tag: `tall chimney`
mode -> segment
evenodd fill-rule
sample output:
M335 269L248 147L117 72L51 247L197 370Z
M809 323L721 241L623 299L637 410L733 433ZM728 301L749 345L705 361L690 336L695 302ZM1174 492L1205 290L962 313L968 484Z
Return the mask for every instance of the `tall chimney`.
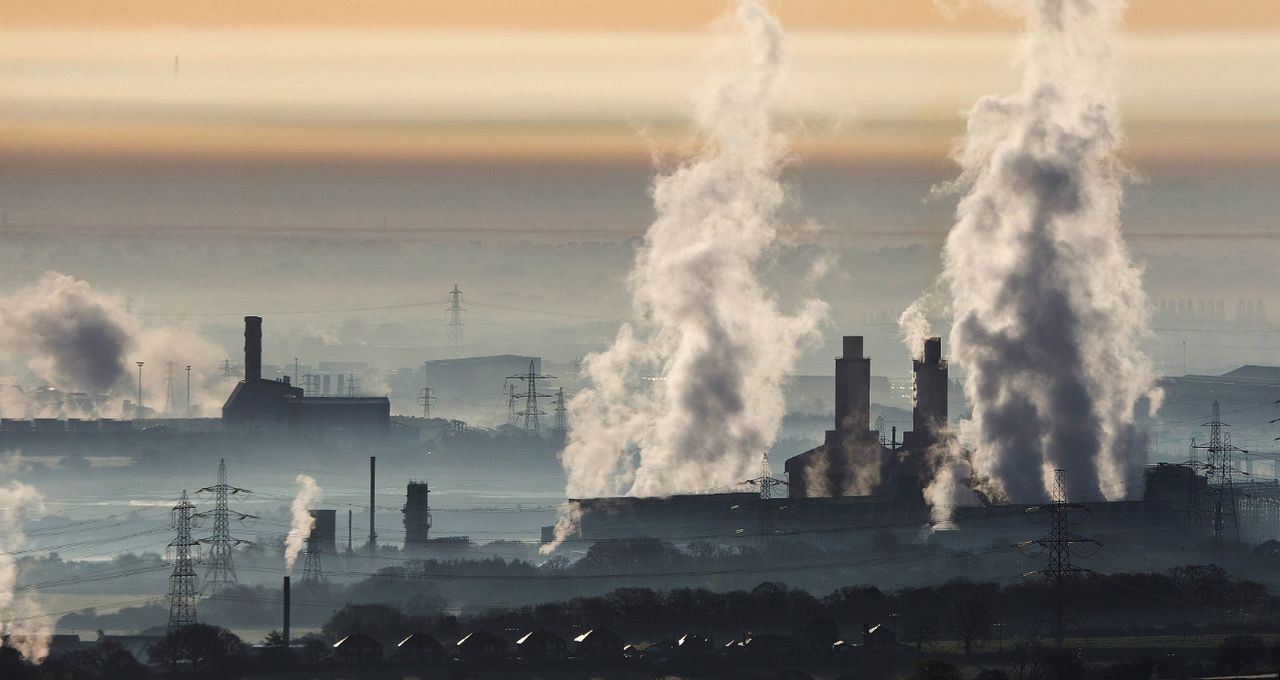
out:
M913 410L913 441L921 446L926 447L938 441L940 430L946 428L948 421L948 365L941 357L941 337L930 337L925 340L923 349L922 360L913 362L915 394L915 404Z
M377 545L376 541L377 537L375 530L375 511L376 507L375 500L376 456L370 456L370 490L369 513L369 550L371 555L376 555Z
M245 324L244 336L245 368L245 381L251 381L261 379L262 353L262 318L258 316L247 316L244 318Z
M933 364L939 363L941 359L941 337L934 336L926 339L924 346L923 359L924 363Z
M835 376L835 430L840 433L856 436L864 435L870 428L870 358L863 358L863 336L844 336L843 341L843 356L836 359Z
M291 600L290 576L284 576L282 588L283 600L283 613L282 636L286 651L290 647L291 628L290 616Z

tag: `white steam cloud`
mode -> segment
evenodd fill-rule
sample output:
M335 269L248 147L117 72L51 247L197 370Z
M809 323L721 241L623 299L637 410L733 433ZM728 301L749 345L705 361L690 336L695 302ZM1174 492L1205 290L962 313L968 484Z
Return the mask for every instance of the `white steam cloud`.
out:
M589 384L570 401L574 417L562 461L568 476L567 495L574 497L614 495L657 496L735 484L757 473L762 455L773 442L785 410L780 383L794 363L800 342L813 336L827 309L823 302L809 300L794 317L784 314L757 274L761 260L779 241L775 215L785 196L778 176L786 141L772 129L768 111L783 71L782 35L777 22L755 1L743 1L726 21L724 67L717 70L696 106L702 146L697 157L653 182L656 220L649 228L630 275L635 320L621 327L610 349L587 358L583 370ZM564 513L556 533L562 541L573 529L572 514Z
M302 550L315 522L314 518L310 513L310 509L318 501L321 490L312 477L304 474L298 474L295 480L300 487L291 504L291 525L285 541L285 562L287 570L291 570L298 556Z
M952 362L964 368L966 394L973 408L972 418L960 424L958 436L970 456L954 445L936 455L937 474L927 494L934 503L964 500L971 477L990 495L1018 502L1044 499L1054 468L1066 469L1068 496L1074 500L1118 499L1141 491L1130 487L1130 448L1142 439L1134 424L1135 408L1143 396L1155 398L1152 367L1137 343L1148 331L1148 307L1141 280L1120 234L1119 217L1124 171L1114 156L1119 139L1110 49L1124 5L1121 0L1028 0L1017 4L1026 11L1028 28L1021 55L1024 79L1017 94L981 98L969 113L966 139L956 155L962 170L954 188L965 191L945 247L942 284L950 294ZM914 312L903 317L918 326L920 315ZM918 327L903 329L913 339L920 335Z
M160 415L184 416L186 408L186 364L191 364L192 407L207 412L214 411L230 388L215 369L224 352L187 327L145 327L120 298L95 290L88 282L51 271L29 286L0 299L0 358L20 365L52 389L25 390L11 385L0 389L0 416L12 418L53 417L120 417L122 399L136 398L138 384L134 361L144 361L144 402ZM173 397L170 403L166 389L165 365L174 363ZM162 413L168 401L172 411Z
M6 644L16 649L31 662L40 663L47 657L53 630L51 619L47 618L32 591L16 592L16 582L18 573L17 564L13 554L26 544L23 526L28 515L43 513L43 495L32 486L20 482L12 481L0 488L0 630L10 636Z

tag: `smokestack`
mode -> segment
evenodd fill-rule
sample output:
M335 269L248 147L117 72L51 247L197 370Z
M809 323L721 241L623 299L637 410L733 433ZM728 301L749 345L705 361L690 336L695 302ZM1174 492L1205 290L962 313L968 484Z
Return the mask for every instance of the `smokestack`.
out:
M245 357L245 381L251 381L261 379L262 329L262 318L258 316L247 316L244 318L245 324L244 337L245 343L244 347Z
M923 357L924 363L933 364L939 363L941 359L941 338L936 336L925 339Z
M370 456L370 490L369 513L369 550L371 555L376 555L377 544L376 543L377 536L375 530L375 490L376 468L376 456Z
M941 358L941 337L931 337L924 340L922 360L913 363L915 394L915 404L913 410L913 440L918 446L927 447L937 442L939 431L947 426L948 418L948 366Z
M836 382L835 389L836 408L835 415L835 428L838 433L857 436L862 435L869 431L870 421L870 359L863 357L863 336L844 336L843 341L844 356L836 359L835 378Z
M290 576L284 576L282 588L283 600L283 612L282 637L286 651L288 648L289 650L291 633L290 629L291 587Z

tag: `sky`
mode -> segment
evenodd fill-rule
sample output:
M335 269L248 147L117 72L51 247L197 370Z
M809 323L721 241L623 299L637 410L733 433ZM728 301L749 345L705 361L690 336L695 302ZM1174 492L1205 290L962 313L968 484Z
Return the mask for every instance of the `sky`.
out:
M11 293L52 269L85 279L158 319L186 318L236 355L239 313L363 308L441 300L455 282L468 292L477 351L532 352L567 361L605 343L625 311L629 246L653 219L649 190L655 169L671 168L688 150L692 99L707 70L708 27L729 5L723 0L296 0L178 3L156 0L7 0L0 9L0 292ZM875 330L875 352L896 351L892 318L931 281L955 203L932 192L957 173L948 155L976 98L1015 87L1018 19L975 0L786 0L769 3L785 28L789 75L775 114L793 143L784 221L836 259L817 294L834 306L826 344L805 355L804 371L824 372L841 333ZM1133 0L1117 52L1125 159L1134 170L1122 220L1154 298L1267 298L1278 311L1280 210L1280 7L1274 0ZM444 312L429 306L391 310L269 317L282 356L321 351L308 343L324 337L326 358L380 361L373 347L394 347L397 366L439 349ZM1191 365L1208 370L1269 355L1277 335L1192 340ZM1170 365L1180 366L1181 338L1161 338ZM805 266L792 262L774 272L778 282L797 281ZM1248 353L1208 360L1228 346Z
M700 79L707 25L723 12L725 1L441 0L425 3L404 0L171 3L148 0L47 2L12 0L0 8L0 149L12 156L180 157L223 161L289 157L360 160L636 161L658 150L678 149L686 127L689 95ZM981 94L1009 88L1017 20L977 2L795 0L771 3L787 31L791 78L778 116L793 128L798 152L809 159L944 157L961 124L960 114ZM1270 159L1280 150L1280 72L1280 5L1269 0L1136 0L1130 9L1120 54L1122 103L1132 156L1145 159Z

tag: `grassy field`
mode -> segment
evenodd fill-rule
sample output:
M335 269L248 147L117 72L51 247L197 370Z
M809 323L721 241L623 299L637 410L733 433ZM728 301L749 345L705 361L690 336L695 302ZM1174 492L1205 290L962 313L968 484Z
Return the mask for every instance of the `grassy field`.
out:
M1065 646L1078 650L1135 651L1163 652L1191 650L1210 650L1217 647L1229 634L1225 633L1205 633L1207 634L1070 637L1064 641ZM949 656L962 654L963 648L959 641L942 641L923 645L923 653ZM974 648L974 654L988 654L1014 651L1019 642L1007 639L1002 641L992 640ZM1253 634L1261 638L1269 645L1280 639L1280 633ZM1051 645L1053 640L1041 639L1041 644Z

